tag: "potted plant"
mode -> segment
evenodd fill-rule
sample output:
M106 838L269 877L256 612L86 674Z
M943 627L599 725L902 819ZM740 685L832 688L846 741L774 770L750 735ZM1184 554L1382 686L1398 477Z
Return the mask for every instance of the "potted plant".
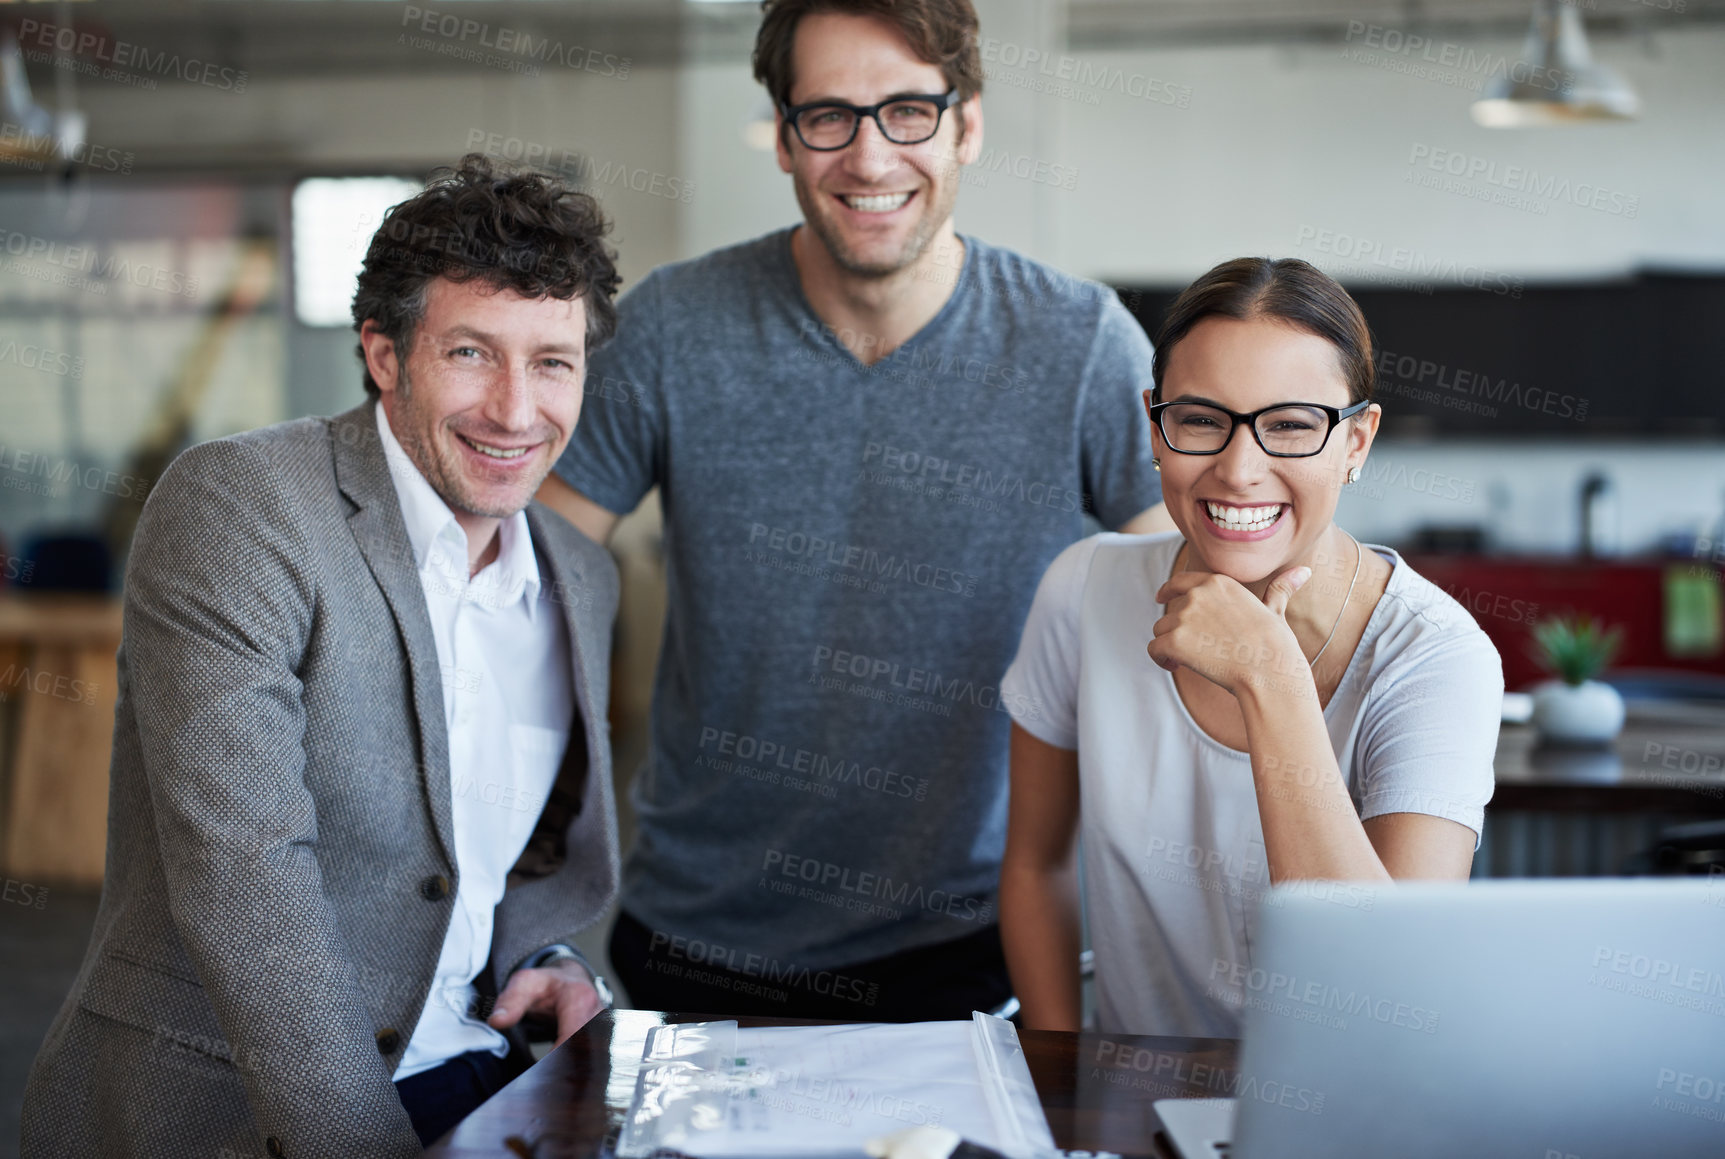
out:
M1625 719L1625 704L1614 687L1592 679L1614 659L1621 642L1621 628L1607 627L1590 616L1563 616L1543 620L1533 627L1533 659L1558 678L1541 684L1533 690L1533 722L1545 740L1560 744L1606 744L1620 733Z

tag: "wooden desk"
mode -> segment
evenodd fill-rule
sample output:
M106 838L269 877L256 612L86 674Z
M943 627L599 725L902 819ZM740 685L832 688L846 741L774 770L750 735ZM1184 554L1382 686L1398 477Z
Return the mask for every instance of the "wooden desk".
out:
M1020 1038L1056 1144L1069 1151L1156 1155L1154 1099L1211 1096L1229 1093L1238 1043L1228 1040L1020 1031ZM426 1154L445 1157L516 1156L538 1159L587 1159L613 1150L633 1092L646 1035L652 1027L670 1022L705 1021L708 1017L621 1010L603 1013L481 1107ZM799 1024L795 1020L739 1018L740 1026Z
M1536 731L1529 725L1502 725L1495 760L1496 785L1491 810L1535 810L1609 813L1644 812L1725 816L1725 705L1677 703L1633 703L1624 730L1612 744L1596 749L1563 749L1540 746Z
M122 606L117 599L102 596L8 595L0 597L0 786L4 787L4 841L0 851L5 876L28 881L96 885L102 880L111 745L117 687L116 653L121 639Z

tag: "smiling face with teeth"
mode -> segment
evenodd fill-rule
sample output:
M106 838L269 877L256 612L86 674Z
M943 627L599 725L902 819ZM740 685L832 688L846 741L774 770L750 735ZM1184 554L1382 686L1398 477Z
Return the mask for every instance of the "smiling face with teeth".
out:
M1375 406L1339 424L1318 456L1282 459L1265 454L1248 429L1237 428L1226 447L1216 455L1181 454L1170 450L1156 429L1153 437L1167 509L1196 556L1187 566L1223 574L1255 589L1324 548L1339 558L1352 550L1331 521L1349 468L1364 462L1376 430L1379 411ZM1316 403L1341 408L1350 404L1349 391L1335 348L1326 339L1273 318L1210 316L1196 323L1168 353L1162 398L1167 401L1207 402L1241 414L1288 402ZM1333 535L1341 544L1325 543Z
M405 358L370 320L360 332L368 368L378 385L390 429L421 474L446 503L468 536L470 557L477 560L491 547L499 522L525 507L569 440L581 409L585 363L586 319L583 299L529 298L475 279L460 283L441 276L427 284L425 309Z
M982 136L980 103L973 99L946 112L934 137L914 146L887 141L873 121L864 118L849 146L835 151L809 151L779 119L778 159L781 169L790 174L806 222L840 271L873 280L903 271L927 253L935 240L950 237L961 166L976 160ZM827 99L867 106L896 95L942 93L949 87L938 65L920 60L898 28L878 17L815 11L799 20L794 40L792 105ZM961 117L967 127L960 141Z

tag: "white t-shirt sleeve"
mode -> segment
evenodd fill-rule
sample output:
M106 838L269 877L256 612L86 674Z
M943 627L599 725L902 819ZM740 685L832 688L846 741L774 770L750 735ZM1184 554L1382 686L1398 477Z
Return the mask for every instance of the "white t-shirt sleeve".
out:
M1093 536L1067 547L1050 565L1039 583L1021 638L1018 652L1001 683L1001 699L1015 723L1042 741L1065 750L1078 749L1079 625L1085 581L1101 536Z
M1494 790L1494 756L1501 719L1503 684L1501 659L1485 634L1477 630L1443 633L1399 656L1365 703L1357 745L1361 772L1360 813L1362 820L1386 813L1407 812L1441 816L1481 833L1485 806Z

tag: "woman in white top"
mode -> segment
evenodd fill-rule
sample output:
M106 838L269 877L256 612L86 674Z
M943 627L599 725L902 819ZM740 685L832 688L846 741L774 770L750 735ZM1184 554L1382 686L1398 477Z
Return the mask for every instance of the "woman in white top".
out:
M1368 908L1376 890L1399 878L1466 879L1489 797L1503 686L1499 656L1466 611L1386 548L1359 544L1332 520L1342 487L1358 477L1378 427L1371 334L1355 302L1329 277L1300 260L1235 259L1199 278L1172 306L1156 343L1153 392L1145 392L1166 505L1179 533L1094 536L1066 549L1044 574L1002 693L1013 712L1010 820L999 902L1006 954L1027 1027L1076 1030L1081 1022L1076 838L1083 833L1085 912L1096 961L1100 1029L1117 1032L1238 1037L1242 1004L1276 999L1251 970L1256 903L1271 885L1296 880L1339 904Z

